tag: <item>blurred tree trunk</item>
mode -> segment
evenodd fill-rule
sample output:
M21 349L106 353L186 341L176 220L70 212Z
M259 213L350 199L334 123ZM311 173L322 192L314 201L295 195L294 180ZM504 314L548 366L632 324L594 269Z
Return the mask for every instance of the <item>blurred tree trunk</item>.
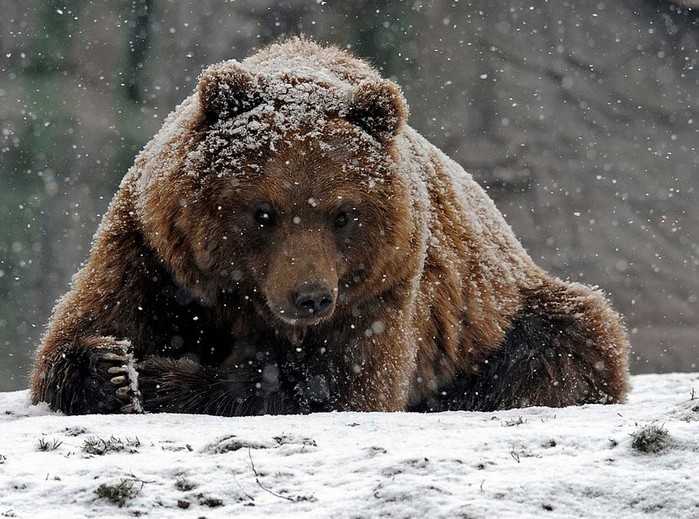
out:
M144 91L146 90L144 72L145 62L150 50L152 18L154 0L133 0L133 13L132 28L129 44L127 79L127 96L129 100L139 105L145 101Z

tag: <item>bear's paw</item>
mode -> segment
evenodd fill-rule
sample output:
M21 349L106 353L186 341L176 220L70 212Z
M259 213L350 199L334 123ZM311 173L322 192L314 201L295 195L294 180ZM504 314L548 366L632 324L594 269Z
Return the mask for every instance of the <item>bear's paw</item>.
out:
M126 341L116 341L113 347L94 348L89 357L90 375L85 383L101 396L95 404L99 413L142 413L141 397L138 388L138 374L135 368L134 358L130 351L130 343Z

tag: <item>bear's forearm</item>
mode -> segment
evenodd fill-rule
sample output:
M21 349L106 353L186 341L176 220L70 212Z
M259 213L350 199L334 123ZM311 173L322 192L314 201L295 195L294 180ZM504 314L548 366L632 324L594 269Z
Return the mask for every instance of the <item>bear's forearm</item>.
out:
M265 380L260 373L251 368L237 369L206 366L188 359L175 359L155 356L147 359L138 365L139 379L139 387L143 400L144 410L148 412L160 412L206 414L225 416L234 416L268 414L282 414L296 412L291 399L282 390L278 383Z

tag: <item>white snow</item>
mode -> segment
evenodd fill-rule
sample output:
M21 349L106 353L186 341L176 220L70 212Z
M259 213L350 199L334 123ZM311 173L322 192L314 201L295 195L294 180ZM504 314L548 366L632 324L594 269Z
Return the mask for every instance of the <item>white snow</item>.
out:
M699 517L699 373L634 376L629 403L622 405L590 405L565 409L533 408L488 413L456 412L432 414L335 413L295 416L228 418L188 415L156 415L64 416L51 412L44 406L29 406L27 391L0 393L0 517L125 517L129 516L288 517L484 517ZM642 453L632 448L632 434L650 423L664 428L670 436L669 446L657 454ZM100 485L115 485L124 480L132 495L121 508L96 492ZM84 452L86 442L123 449L99 455ZM40 450L40 439L48 450Z

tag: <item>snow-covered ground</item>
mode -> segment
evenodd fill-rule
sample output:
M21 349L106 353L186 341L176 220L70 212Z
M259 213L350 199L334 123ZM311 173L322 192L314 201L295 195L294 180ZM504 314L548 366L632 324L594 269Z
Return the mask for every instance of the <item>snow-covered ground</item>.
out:
M491 413L387 414L334 413L305 416L226 418L187 415L63 416L28 404L27 391L0 393L0 517L188 517L404 517L408 518L505 517L699 517L699 373L635 376L629 402L624 405L592 405L566 409L532 408ZM634 435L651 424L668 432L662 451L646 454L633 447Z

